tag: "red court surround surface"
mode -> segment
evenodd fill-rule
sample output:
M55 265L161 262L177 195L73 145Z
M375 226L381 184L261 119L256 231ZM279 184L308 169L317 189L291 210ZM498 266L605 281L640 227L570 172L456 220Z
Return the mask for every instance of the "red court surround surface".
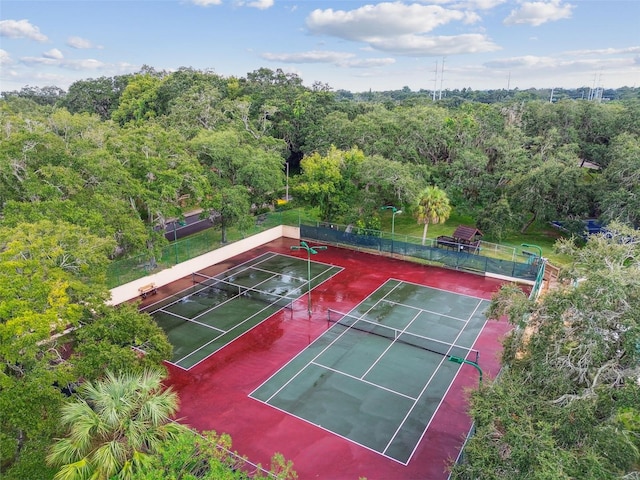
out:
M389 278L393 278L487 299L501 286L501 281L441 268L429 267L384 257L330 247L313 256L312 260L343 267L342 271L312 291L313 312L310 319L307 313L307 298L303 297L294 306L294 313L283 311L264 322L189 371L169 365L169 383L179 393L181 404L179 415L184 423L199 430L213 430L231 435L234 451L268 468L273 454L279 452L292 461L300 479L357 480L362 477L372 480L421 479L436 480L448 478L447 467L457 455L471 422L466 415L466 389L478 387L478 373L473 367L463 367L408 465L403 465L248 397L250 393L316 338L327 328L326 313L329 308L348 312ZM510 328L506 321L488 321L474 348L481 351L480 364L488 382L498 373L501 339ZM291 251L290 246L300 244L296 240L282 238L203 271L212 275L268 251L307 258L307 251ZM186 279L159 289L159 295L168 295L191 284Z

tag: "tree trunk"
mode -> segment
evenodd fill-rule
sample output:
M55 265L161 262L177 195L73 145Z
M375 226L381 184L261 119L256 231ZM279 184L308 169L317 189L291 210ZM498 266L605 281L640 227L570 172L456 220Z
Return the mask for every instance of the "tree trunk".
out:
M422 245L425 245L426 241L426 237L428 228L429 222L425 222L424 225L422 241Z
M521 233L525 233L526 231L532 224L536 219L537 217L537 213L535 212L533 212L533 214L531 218L522 228L520 232Z

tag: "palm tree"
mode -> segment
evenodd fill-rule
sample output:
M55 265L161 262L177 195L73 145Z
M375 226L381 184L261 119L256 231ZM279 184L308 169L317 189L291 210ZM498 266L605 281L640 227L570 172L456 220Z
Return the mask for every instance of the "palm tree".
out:
M436 186L428 186L420 193L417 199L417 222L424 225L422 241L423 246L425 243L429 223L438 223L445 222L450 216L452 209L450 205L449 200L445 192Z
M123 479L131 478L132 474L148 461L149 457L165 439L175 438L185 427L171 421L178 408L178 398L176 393L162 386L163 372L156 370L148 370L144 372L117 374L107 371L106 378L93 383L89 382L83 385L79 391L79 398L65 405L62 410L61 424L68 429L67 437L56 440L47 458L51 465L61 467L54 480L99 479L108 479L114 476Z

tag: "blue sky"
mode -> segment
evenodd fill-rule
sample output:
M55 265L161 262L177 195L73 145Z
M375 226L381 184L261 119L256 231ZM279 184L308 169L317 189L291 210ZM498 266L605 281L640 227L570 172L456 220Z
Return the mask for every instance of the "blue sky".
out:
M213 71L223 76L241 76L263 67L298 74L308 87L315 82L355 92L371 90L472 88L476 90L498 88L603 87L640 86L640 0L544 0L522 1L492 0L410 0L383 2L353 0L115 0L109 1L3 0L0 9L0 91L18 90L27 85L40 87L54 85L66 90L73 81L136 72L145 64L167 72L182 67Z

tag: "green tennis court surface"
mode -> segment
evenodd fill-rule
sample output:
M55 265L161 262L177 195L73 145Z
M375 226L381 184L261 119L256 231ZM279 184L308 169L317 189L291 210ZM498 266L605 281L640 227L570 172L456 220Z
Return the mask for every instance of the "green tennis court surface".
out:
M309 288L313 288L339 272L341 268L317 262L309 263L302 259L274 253L267 253L212 277L197 272L192 275L193 286L141 310L150 313L158 324L165 332L174 349L171 363L188 370L277 312L283 309L293 309L296 300L307 294ZM309 266L311 271L309 284Z
M251 397L336 434L403 464L407 464L438 409L460 368L472 368L448 360L454 356L478 363L478 352L471 348L481 332L486 321L484 313L490 303L486 300L390 279L351 312L345 313L329 311L328 320L331 328L252 393Z

